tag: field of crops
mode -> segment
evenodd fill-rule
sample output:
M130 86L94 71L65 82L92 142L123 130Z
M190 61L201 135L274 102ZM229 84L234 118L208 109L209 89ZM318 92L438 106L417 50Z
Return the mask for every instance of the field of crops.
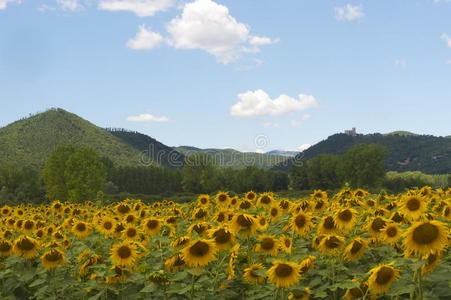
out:
M444 191L425 187L398 195L372 194L360 189L355 191L345 189L333 196L316 190L309 198L283 199L272 193L257 194L251 191L240 197L230 197L226 192L220 192L214 196L202 195L190 203L182 204L166 201L146 205L140 201L127 199L122 202L106 206L88 201L83 204L76 204L55 202L37 207L22 205L15 207L1 207L0 228L0 299L292 299L451 299L451 257L449 253L451 210L451 189Z

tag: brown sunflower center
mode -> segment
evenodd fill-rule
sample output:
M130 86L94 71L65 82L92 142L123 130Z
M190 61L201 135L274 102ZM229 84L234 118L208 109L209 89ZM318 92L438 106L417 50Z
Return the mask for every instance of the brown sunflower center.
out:
M126 232L126 235L131 238L135 237L137 234L137 230L134 228L128 228Z
M447 206L444 211L444 215L445 217L449 216L450 212L450 210L449 206Z
M287 238L287 239L284 240L284 243L287 248L289 248L291 245L291 240Z
M261 243L261 248L265 250L270 250L274 248L275 243L273 239L271 238L264 238Z
M83 223L77 223L76 228L76 230L80 232L84 232L86 229L86 225Z
M237 219L237 222L240 226L245 227L251 227L252 223L252 221L248 218L243 215L239 215Z
M219 194L218 200L221 202L223 202L227 200L227 195L223 194L221 194L220 196Z
M241 202L240 207L240 209L249 209L251 207L251 203L250 202L245 200L246 201Z
M338 214L338 218L342 221L345 222L347 222L351 221L352 217L352 212L348 209L342 211Z
M398 231L397 231L396 227L392 226L392 227L387 228L386 232L387 236L391 237L395 237L396 236Z
M281 208L285 210L286 209L289 207L289 202L284 200L282 200L279 205Z
M109 230L113 227L113 225L111 221L105 221L103 224L104 229Z
M430 264L432 264L437 260L438 256L439 255L434 254L430 254L427 259L427 263ZM1 248L0 250L1 252Z
M334 249L338 247L340 243L340 242L338 238L334 236L333 236L326 239L325 244L328 249Z
M388 283L393 277L394 276L394 272L392 268L384 266L377 272L376 282L380 285L384 285Z
M259 219L259 223L261 226L265 226L266 224L267 223L265 218L263 217Z
M0 244L0 252L6 252L10 250L11 248L11 244L5 241L1 241Z
M190 254L197 257L202 257L206 255L210 250L210 246L206 243L201 241L197 241L196 243L192 245L189 249Z
M328 230L330 230L334 229L335 225L334 221L332 216L328 216L328 218L327 216L324 222L324 228Z
M205 198L201 198L200 201L202 204L206 204L207 203L207 199Z
M270 197L266 195L264 195L263 197L262 195L261 202L261 203L265 204L269 204L271 201Z
M124 227L122 224L117 224L115 228L115 232L118 233L122 232L125 228Z
M223 229L219 229L213 233L213 235L215 238L216 243L220 244L224 244L228 243L231 239L231 233Z
M296 227L301 228L303 228L304 227L306 223L306 219L304 215L303 214L299 214L301 215L296 216L295 221Z
M354 241L350 251L352 253L350 254L355 254L359 252L363 246L361 242L357 241Z
M414 242L418 244L425 245L429 244L435 241L439 235L439 231L437 227L430 223L424 223L415 228L413 232L413 236L412 238Z
M369 200L366 202L368 206L372 207L375 206L375 202L373 200Z
M122 259L126 259L130 257L132 255L132 251L131 248L125 245L124 245L120 247L119 247L117 251L118 256Z
M117 209L121 214L125 214L129 212L131 210L129 206L127 205L122 204L120 205L119 205Z
M321 200L320 200L316 203L315 208L315 209L319 209L318 210L322 208L324 204L325 203Z
M29 230L33 228L34 226L34 222L33 222L29 220L25 221L24 225L24 229Z
M52 250L51 252L45 255L44 259L47 261L51 262L55 262L59 261L62 257L61 253L58 251Z
M132 215L128 215L126 218L126 222L129 223L133 223L135 221L135 217Z
M18 248L24 251L29 251L34 249L35 248L35 244L27 238L25 238L18 242Z
M415 211L419 209L420 207L420 200L416 198L412 198L407 201L406 206L410 211Z
M225 220L225 216L224 213L219 213L216 219L218 222L223 222Z
M201 209L199 209L197 213L195 215L196 218L199 219L200 219L206 216L207 214L207 212L205 210Z
M270 216L276 217L278 214L278 209L276 208L272 208L270 214L272 215Z
M372 223L371 222L371 227L374 231L379 232L386 224L386 222L382 219L378 217L379 218L374 219Z
M199 224L196 224L193 228L193 230L197 232L198 234L202 234L205 230L206 229L203 225Z
M255 193L250 193L247 195L247 199L251 200L255 199L256 195Z
M290 265L282 263L276 267L275 272L278 277L288 277L292 274L294 270L293 269Z
M157 227L159 223L157 220L149 220L146 224L147 228L149 229L153 229L157 228Z

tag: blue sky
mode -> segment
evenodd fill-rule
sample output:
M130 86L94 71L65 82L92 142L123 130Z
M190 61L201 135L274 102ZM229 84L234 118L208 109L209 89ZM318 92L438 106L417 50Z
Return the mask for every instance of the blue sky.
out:
M0 0L0 127L17 119L51 107L60 107L75 113L101 127L122 127L147 134L170 146L187 145L222 148L229 147L246 151L266 151L274 149L294 149L320 141L330 135L355 126L360 133L387 132L402 130L445 136L451 134L451 0L385 1L282 1L250 0L228 1L194 0L187 1L169 0Z

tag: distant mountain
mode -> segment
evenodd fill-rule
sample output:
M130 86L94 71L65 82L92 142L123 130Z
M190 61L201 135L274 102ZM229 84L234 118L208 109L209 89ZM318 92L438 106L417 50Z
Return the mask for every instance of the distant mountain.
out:
M387 153L384 161L387 170L400 172L407 171L420 171L430 174L442 174L451 173L451 138L439 137L428 135L402 134L396 133L385 135L376 133L366 135L358 134L355 136L344 134L335 134L320 142L312 146L297 156L298 159L307 160L312 158L320 154L333 154L342 155L351 147L358 144L379 144L387 148ZM288 170L293 158L284 163L277 165L272 169L281 170Z
M265 169L271 168L280 163L285 161L290 157L279 155L273 155L251 152L242 152L232 149L217 149L213 148L209 149L202 149L190 146L180 146L173 148L187 156L197 153L204 153L214 160L218 166L225 167L231 167L237 169L241 169L250 166L256 166Z
M296 151L280 150L273 150L265 153L265 154L272 155L278 155L282 156L293 157L300 153L298 152L300 151Z
M87 146L94 149L99 155L108 157L118 165L142 165L143 162L148 164L149 160L144 151L150 147L141 148L136 140L147 141L147 145L155 144L157 149L161 149L162 144L149 137L132 138L132 134L117 134L118 136L87 121L74 114L59 108L50 110L15 122L0 128L0 164L28 166L43 168L46 159L57 146L62 145ZM163 159L161 164L165 164Z
M385 136L395 135L404 136L417 136L419 135L408 131L395 131L393 132L389 132L391 133L382 134Z

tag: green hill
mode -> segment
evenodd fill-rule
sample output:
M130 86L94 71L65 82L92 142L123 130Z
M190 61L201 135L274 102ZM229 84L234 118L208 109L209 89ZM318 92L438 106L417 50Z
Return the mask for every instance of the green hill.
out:
M85 120L74 114L58 108L49 110L45 112L15 122L0 129L0 165L5 164L25 166L29 166L39 168L43 167L46 159L51 153L54 148L60 145L86 146L95 149L99 155L108 157L114 162L119 165L127 166L139 165L143 160L143 152L134 144L128 144L125 139L116 136L110 132L95 125Z
M232 149L217 149L213 148L209 149L202 149L190 146L180 146L173 148L186 156L197 153L204 153L214 160L218 166L225 167L231 167L235 169L241 169L250 166L256 166L265 169L269 169L280 163L286 161L290 157L279 155L274 155L251 152L242 152Z
M429 174L445 174L451 172L451 139L443 137L437 137L429 135L411 135L389 134L390 135L374 134L350 136L344 134L335 134L320 142L312 146L302 153L297 156L296 159L308 160L320 154L335 154L342 155L351 147L358 144L379 144L387 148L387 153L384 161L387 170L400 172L411 171L419 171ZM285 163L277 165L274 169L281 170L288 170L293 160L291 159Z
M395 131L393 132L392 132L384 134L384 136L396 135L403 136L417 136L419 135L408 131Z

